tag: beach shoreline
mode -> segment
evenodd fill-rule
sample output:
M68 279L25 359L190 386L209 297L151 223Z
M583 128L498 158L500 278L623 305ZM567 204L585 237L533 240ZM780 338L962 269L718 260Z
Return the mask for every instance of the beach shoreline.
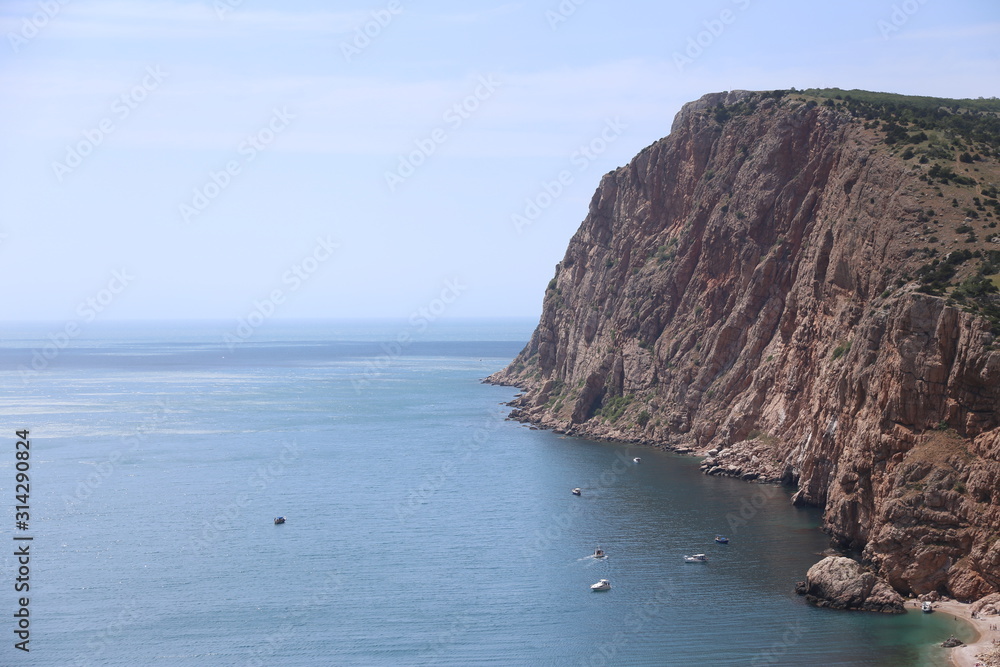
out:
M1000 662L990 662L976 656L996 647L995 643L1000 644L1000 630L992 628L1000 628L1000 616L979 616L973 619L971 609L973 605L952 600L933 602L933 608L935 612L950 615L972 626L979 636L971 643L951 649L949 656L949 662L954 667L993 667L1000 664ZM919 607L919 602L914 603Z

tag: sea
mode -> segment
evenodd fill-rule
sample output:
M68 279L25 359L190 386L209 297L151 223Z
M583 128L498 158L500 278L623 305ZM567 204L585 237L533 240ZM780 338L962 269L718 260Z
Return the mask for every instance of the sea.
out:
M890 665L896 667L946 664L941 642L951 634L970 639L968 627L943 614L883 615L812 608L792 588L829 545L816 510L791 506L789 489L702 476L696 459L641 446L578 439L506 420L516 388L485 385L481 379L506 365L527 342L533 320L385 321L274 321L236 336L234 322L96 322L70 329L62 323L19 323L0 326L3 428L0 432L0 499L5 544L0 575L0 666L186 666L605 665ZM694 552L708 555L704 564L683 561ZM589 588L603 578L612 586L602 593ZM26 487L14 487L18 471L27 475Z

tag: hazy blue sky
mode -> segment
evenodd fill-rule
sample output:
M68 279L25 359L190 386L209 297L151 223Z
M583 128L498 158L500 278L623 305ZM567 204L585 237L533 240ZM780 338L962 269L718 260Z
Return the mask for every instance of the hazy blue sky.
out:
M6 0L0 5L2 98L0 257L7 287L0 294L0 318L88 322L97 318L239 318L255 311L279 317L409 316L423 307L451 316L537 315L547 281L583 217L600 177L667 133L680 105L714 90L831 86L953 97L1000 95L1000 4L993 0L959 2L938 0L805 2L794 0L469 2L385 0L335 2Z

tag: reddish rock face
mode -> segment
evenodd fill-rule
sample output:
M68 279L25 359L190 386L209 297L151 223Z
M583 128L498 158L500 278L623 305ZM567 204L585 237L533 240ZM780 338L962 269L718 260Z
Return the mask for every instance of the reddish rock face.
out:
M795 502L824 506L826 529L838 544L855 551L899 592L920 594L935 591L970 600L1000 590L1000 358L988 323L939 297L919 293L910 278L927 259L914 252L928 240L924 211L935 206L943 229L961 223L946 217L963 215L920 178L922 168L882 143L883 136L843 110L743 92L705 97L680 111L670 136L643 150L631 163L605 176L546 293L543 316L529 344L511 364L489 380L526 388L514 414L519 418L572 433L715 452L702 465L706 472L796 485ZM749 111L720 120L715 105L742 102ZM987 173L998 165L987 160L980 167ZM945 239L941 252L960 247ZM980 189L966 187L969 199Z

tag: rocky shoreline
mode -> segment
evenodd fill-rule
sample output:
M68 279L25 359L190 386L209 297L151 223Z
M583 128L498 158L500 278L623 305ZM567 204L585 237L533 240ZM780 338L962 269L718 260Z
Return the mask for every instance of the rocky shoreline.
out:
M951 615L973 627L979 635L977 639L967 644L954 647L950 653L951 664L955 667L1000 667L1000 594L994 594L972 604L946 599L938 599L933 602L935 613L943 613ZM918 605L920 601L914 601L914 606Z
M538 429L550 430L558 434L589 439L594 441L641 445L678 454L705 457L699 467L705 475L735 478L744 481L779 485L786 484L777 465L764 469L752 443L741 443L742 447L736 446L721 450L702 451L682 443L671 443L614 430L600 428L590 423L577 424L540 418L526 410L524 401L525 393L518 393L506 406L513 408L506 419L526 424ZM484 384L503 386L513 386L524 389L520 384L514 385L496 379L496 373L482 380Z
M809 569L804 580L795 583L794 590L811 604L823 608L897 614L904 613L909 605L917 609L924 600L932 603L934 611L951 615L974 628L978 634L977 639L967 644L952 637L942 643L942 647L951 649L949 658L953 667L1000 667L1000 593L991 594L973 603L956 601L933 592L907 601L885 580L854 559L840 554L827 556ZM531 417L524 409L527 393L521 392L505 405L513 409L506 419L563 435L605 442L642 445L679 454L705 457L699 468L705 475L735 478L751 483L781 485L783 480L776 473L762 474L748 468L760 463L755 447L733 448L724 453L716 450L699 451L687 446L661 442L648 438L614 437L606 431L593 429L586 425L560 424ZM493 375L482 380L486 384L513 386Z

